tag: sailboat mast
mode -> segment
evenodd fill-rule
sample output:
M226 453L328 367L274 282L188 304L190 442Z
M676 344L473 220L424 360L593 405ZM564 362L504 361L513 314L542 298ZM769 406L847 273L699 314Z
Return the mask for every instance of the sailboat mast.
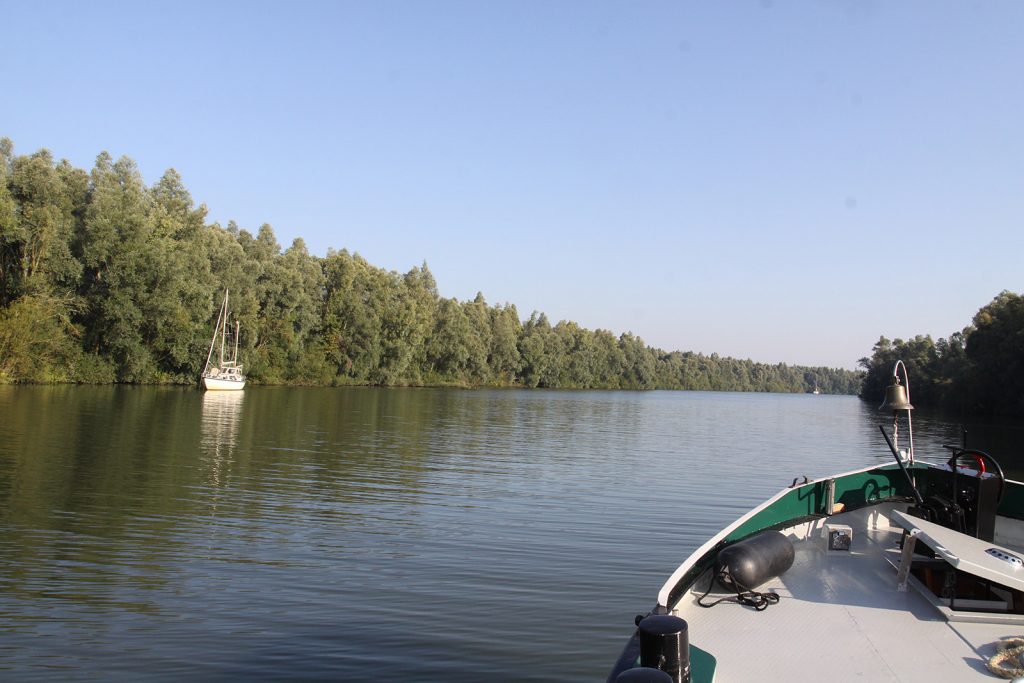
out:
M235 345L233 359L233 364L237 367L238 348L240 325L240 321L236 320L236 328Z
M211 340L211 343L206 363L204 370L204 374L208 371L211 357L212 357L212 353L216 343L217 334L217 330L220 329L221 323L221 316L223 313L223 307L218 313L218 317L215 326L214 334Z
M224 349L226 330L228 303L228 291L226 288L223 306L223 319L221 331L220 365L222 368L224 365Z

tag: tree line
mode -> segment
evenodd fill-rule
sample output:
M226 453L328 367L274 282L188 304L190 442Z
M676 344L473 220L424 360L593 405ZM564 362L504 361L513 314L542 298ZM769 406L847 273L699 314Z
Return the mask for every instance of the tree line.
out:
M173 168L148 188L133 160L102 153L88 172L43 150L18 157L9 138L0 140L0 382L195 383L203 364L224 288L231 289L231 307L242 328L240 355L249 378L256 383L495 386L624 389L679 389L791 392L857 393L861 373L841 369L766 364L689 352L668 352L648 346L635 334L586 329L569 320L552 323L538 311L524 321L513 304L490 305L481 294L467 302L441 296L426 263L402 273L376 268L356 253L330 250L324 259L310 254L301 238L282 251L269 224L253 234L230 221L226 227L206 221L206 206L197 206Z
M873 355L858 361L866 372L860 396L866 400L881 401L887 386L892 383L893 369L897 360L904 361L910 381L911 401L915 406L928 405L963 413L1024 415L1024 296L1004 290L975 314L971 325L935 342L930 336L919 335L909 340L880 338L873 348Z

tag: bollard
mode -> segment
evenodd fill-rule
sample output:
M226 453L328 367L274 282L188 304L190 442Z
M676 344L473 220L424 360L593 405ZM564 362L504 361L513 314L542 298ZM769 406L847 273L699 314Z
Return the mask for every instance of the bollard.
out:
M643 667L639 667L626 670L620 673L615 679L615 683L672 683L672 678L666 673L655 668Z
M670 615L650 615L639 622L638 629L641 651L640 663L642 667L656 668L667 674L674 683L690 683L691 677L689 655L688 626L686 620Z

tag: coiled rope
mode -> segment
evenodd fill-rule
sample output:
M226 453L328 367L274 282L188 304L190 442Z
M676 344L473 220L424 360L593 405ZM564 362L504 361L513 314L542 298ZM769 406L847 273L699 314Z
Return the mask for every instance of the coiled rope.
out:
M1024 677L1024 668L1021 664L1020 656L1024 654L1024 637L1016 637L1000 640L996 645L997 653L987 660L987 667L993 674L1006 679L1015 679Z
M698 599L698 606L705 608L709 608L724 602L734 602L751 607L757 611L762 611L772 604L778 603L780 598L776 592L760 592L748 589L735 580L726 567L722 567L716 575L713 566L707 572L711 577L706 591ZM703 601L709 594L717 579L724 586L728 586L735 591L736 596L726 596L708 604Z

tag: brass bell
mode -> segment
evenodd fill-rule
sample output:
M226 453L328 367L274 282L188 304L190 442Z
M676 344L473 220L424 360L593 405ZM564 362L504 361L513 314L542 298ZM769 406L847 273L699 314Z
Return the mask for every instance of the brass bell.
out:
M887 387L884 401L878 410L890 410L894 411L905 410L913 410L913 407L909 401L906 388L899 383L899 378L897 377L892 385Z

